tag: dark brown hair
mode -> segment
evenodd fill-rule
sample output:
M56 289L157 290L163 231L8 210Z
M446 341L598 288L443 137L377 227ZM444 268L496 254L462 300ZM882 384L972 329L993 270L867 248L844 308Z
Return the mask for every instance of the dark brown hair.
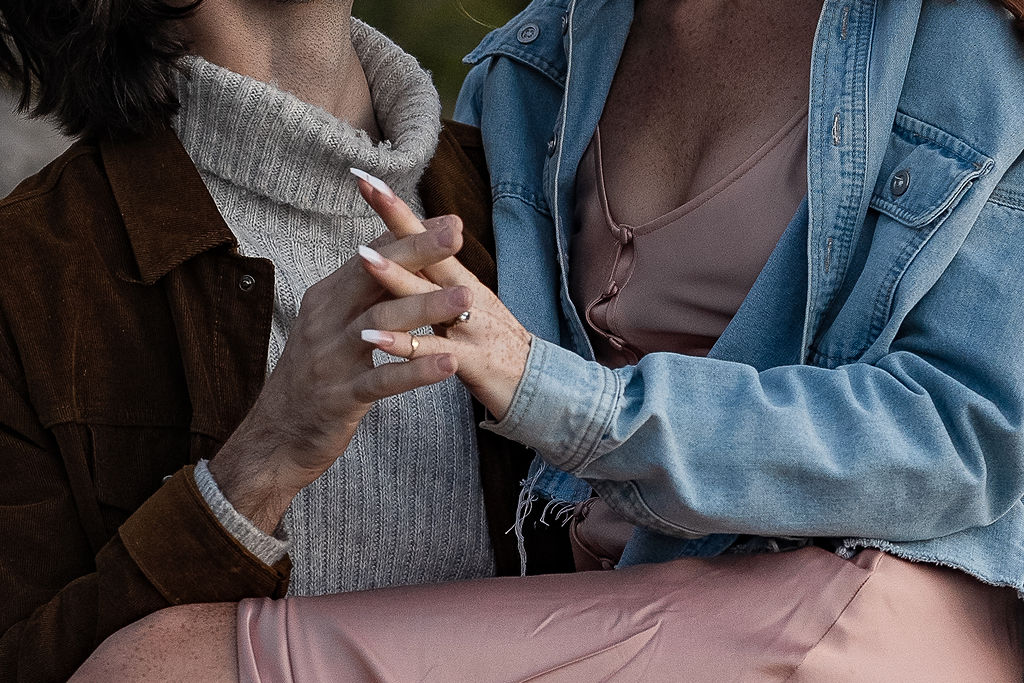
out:
M5 76L21 89L21 108L37 116L52 115L68 135L97 134L109 131L141 132L167 121L177 109L174 73L177 61L187 52L178 22L197 8L199 0L189 4L164 0L0 0L0 77Z
M1024 36L1024 0L1000 0L1000 4L1006 8L1014 16L1014 25L1023 38Z
M37 116L52 115L69 135L142 132L167 122L177 109L178 102L174 87L176 63L188 50L177 23L196 9L201 0L183 5L177 0L0 0L0 77L5 76L21 89L21 108ZM1015 24L1024 37L1024 0L997 0L1014 16Z

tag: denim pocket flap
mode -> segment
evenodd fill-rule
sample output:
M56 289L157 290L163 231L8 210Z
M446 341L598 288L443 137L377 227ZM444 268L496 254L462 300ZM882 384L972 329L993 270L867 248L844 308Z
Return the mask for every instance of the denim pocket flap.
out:
M538 70L563 87L568 64L563 39L563 24L566 10L557 4L537 4L529 7L504 26L488 34L476 49L464 58L465 63L476 64L490 57L505 56Z
M910 227L917 228L930 224L947 212L953 209L975 180L989 172L993 166L993 160L979 152L963 141L941 130L907 115L898 113L871 201L871 207Z

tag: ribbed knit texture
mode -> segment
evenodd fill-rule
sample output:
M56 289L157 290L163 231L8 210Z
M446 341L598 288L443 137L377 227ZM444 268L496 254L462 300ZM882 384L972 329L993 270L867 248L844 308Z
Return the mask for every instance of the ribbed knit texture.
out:
M366 244L385 232L385 226L362 199L348 168L358 167L386 180L417 212L421 211L416 186L436 147L440 126L440 104L431 80L414 59L374 29L353 20L352 40L369 82L375 112L386 141L377 145L364 133L276 88L191 56L186 63L188 74L179 84L182 107L174 126L239 244L242 255L270 259L275 265L276 296L267 372L272 372L281 354L305 291L353 257L359 244ZM362 422L348 450L325 475L296 496L282 523L294 565L289 594L311 595L487 576L494 572L481 488L471 400L465 388L455 379L379 402ZM288 546L267 537L253 539L254 527L240 523L236 511L208 491L212 481L203 467L196 478L217 515L257 556L270 561ZM377 363L398 360L378 352Z

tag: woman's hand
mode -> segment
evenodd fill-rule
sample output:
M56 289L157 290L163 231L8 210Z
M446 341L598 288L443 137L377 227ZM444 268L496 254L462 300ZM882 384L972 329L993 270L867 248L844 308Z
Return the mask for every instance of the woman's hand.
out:
M391 295L423 305L439 292L469 291L474 304L466 309L470 318L465 322L454 322L458 315L453 315L446 324L434 327L438 335L415 337L416 349L407 327L386 326L367 329L363 337L388 353L404 358L421 357L425 354L449 354L457 360L459 377L496 419L501 420L507 413L525 370L532 337L490 289L484 285L453 257L422 268L417 274L368 248L360 250L367 270ZM364 197L398 238L406 238L428 232L428 227L418 220L406 204L377 179L370 177L359 184ZM455 215L431 221L430 231L457 228L461 231L461 220Z
M422 349L413 361L373 366L372 345L362 339L361 331L370 327L410 330L445 322L473 305L472 294L465 288L438 290L419 298L385 299L386 293L365 271L355 258L306 291L298 317L277 366L267 380L256 404L210 465L211 474L234 507L264 531L272 533L295 494L323 474L346 449L358 425L375 401L449 378L459 369L457 359L442 350ZM448 258L462 247L461 225L450 225L394 241L380 249L398 263L416 271Z

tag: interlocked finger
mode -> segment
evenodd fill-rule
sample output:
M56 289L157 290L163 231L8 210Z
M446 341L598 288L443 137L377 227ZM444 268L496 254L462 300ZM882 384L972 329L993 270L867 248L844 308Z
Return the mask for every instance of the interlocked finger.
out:
M363 314L353 323L352 330L413 330L424 326L443 325L472 307L473 295L466 287L455 287L378 303Z
M428 356L446 354L454 354L455 350L454 342L447 338L434 335L416 335L406 332L387 332L375 330L366 330L363 337L381 350L396 357L408 359L421 359Z
M360 254L364 261L368 272L393 296L401 298L436 291L440 289L438 285L414 274L377 252L367 247L360 247Z
M425 274L433 281L443 286L452 286L460 284L468 286L472 283L478 283L477 277L456 258L452 257L438 262L423 269ZM457 226L461 234L464 226L460 217L453 215L449 216L443 216L423 224L428 233L449 229L453 226Z
M402 237L381 248L380 253L387 258L412 272L417 272L451 257L461 249L462 243L461 225L452 224L436 231L418 233Z
M416 216L404 201L392 192L384 182L371 176L367 176L359 182L361 194L383 220L391 232L401 239L423 234L444 233L454 229L461 235L463 226L460 218L456 216L445 216L428 220L430 231ZM415 268L394 259L413 272L422 271L433 281L442 286L471 285L477 281L474 275L454 258L455 251L451 258L440 260Z
M361 403L369 404L386 397L403 393L424 386L442 381L455 374L458 367L456 359L449 355L434 355L418 354L416 359L405 363L386 363L366 372L355 381L352 390L354 398Z
M462 244L462 237L457 228L432 233L424 233L393 241L380 247L380 253L396 264L414 273L422 270L425 265L443 260L458 252ZM318 284L313 287L323 292L325 301L336 302L340 298L345 301L362 301L367 299L376 300L380 293L376 282L366 277L353 277L347 263Z

